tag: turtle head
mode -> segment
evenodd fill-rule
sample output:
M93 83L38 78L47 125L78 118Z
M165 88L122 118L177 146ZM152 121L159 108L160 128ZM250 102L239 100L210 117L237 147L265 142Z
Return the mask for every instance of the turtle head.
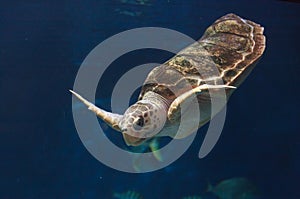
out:
M127 109L119 123L119 126L123 134L124 139L127 145L136 146L142 144L146 140L155 136L163 127L166 121L166 116L167 118L166 111L159 104L146 100L141 100L131 106Z
M71 90L69 91L81 101L93 112L100 118L110 126L114 129L122 132L125 141L127 145L136 146L142 144L146 140L153 137L158 133L159 133L164 126L167 116L166 109L167 111L167 105L163 98L162 99L159 95L152 92L145 93L145 99L139 101L133 105L129 107L123 115L108 112L101 109L97 107L85 99L77 93Z

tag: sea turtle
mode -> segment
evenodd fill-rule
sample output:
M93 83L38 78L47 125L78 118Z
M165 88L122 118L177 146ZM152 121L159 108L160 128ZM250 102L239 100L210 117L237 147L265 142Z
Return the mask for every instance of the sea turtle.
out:
M216 195L220 199L255 199L260 198L259 195L259 191L255 185L249 180L247 178L239 177L234 177L236 178L232 178L224 180L220 182L215 186L209 185L207 192L211 192Z
M242 83L251 71L263 53L265 48L265 37L263 34L263 27L251 21L242 18L234 14L227 14L216 21L207 29L201 39L181 51L172 58L163 64L154 68L149 74L142 87L138 101L127 109L123 115L116 114L105 111L95 106L73 91L70 91L100 118L114 129L121 132L127 145L135 146L139 145L148 139L157 136L168 136L179 139L186 137L209 121L211 117L210 107L211 107L210 93L208 89L216 90L225 89L227 100L236 88ZM177 132L183 112L181 105L186 102L199 104L201 112L201 116L196 125L187 125L180 129L179 133ZM197 96L197 98L192 98L192 96ZM187 107L185 111L189 111Z

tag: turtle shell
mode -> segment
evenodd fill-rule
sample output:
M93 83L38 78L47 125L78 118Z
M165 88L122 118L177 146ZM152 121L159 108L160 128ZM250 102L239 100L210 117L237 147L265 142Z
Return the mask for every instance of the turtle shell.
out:
M254 67L256 63L263 53L265 48L265 38L263 34L263 27L251 21L243 19L234 14L227 14L216 21L207 29L201 39L181 51L175 56L163 64L153 69L149 74L143 85L139 98L140 100L149 90L157 93L171 102L179 95L189 90L202 84L223 84L238 87L245 79ZM234 89L228 89L227 95L230 96Z

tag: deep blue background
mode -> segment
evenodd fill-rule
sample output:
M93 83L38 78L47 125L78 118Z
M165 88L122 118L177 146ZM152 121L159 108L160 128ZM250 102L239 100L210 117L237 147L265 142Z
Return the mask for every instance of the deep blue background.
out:
M111 198L112 193L133 189L141 193L147 198L179 198L185 195L196 194L205 192L208 182L216 183L223 179L240 176L245 176L255 183L263 193L264 198L284 198L295 199L300 198L299 184L300 172L299 100L300 48L299 36L300 28L300 4L277 1L254 0L250 1L188 0L156 0L150 1L151 6L125 4L118 1L75 0L45 1L36 0L18 1L0 1L0 134L1 138L0 149L1 156L0 167L0 199L15 198L63 198L67 199L86 198ZM71 107L71 96L67 89L72 88L76 73L85 57L94 47L107 38L122 31L137 27L154 26L174 29L197 39L202 35L206 28L218 18L231 12L264 25L267 38L267 47L263 58L249 77L232 97L228 105L227 119L221 138L212 152L204 159L198 159L197 155L201 141L201 134L184 156L168 167L153 173L141 174L126 174L109 168L100 163L89 154L80 141L73 123ZM144 63L156 61L162 62L169 58L171 54L156 53L142 56L133 56L134 63ZM113 85L106 85L98 96L100 106L104 108L110 106L105 100ZM120 13L117 9L134 13L141 12L140 16L131 16ZM114 68L114 72L118 77L124 69ZM205 129L201 129L198 134L205 133ZM120 63L118 68L127 67Z

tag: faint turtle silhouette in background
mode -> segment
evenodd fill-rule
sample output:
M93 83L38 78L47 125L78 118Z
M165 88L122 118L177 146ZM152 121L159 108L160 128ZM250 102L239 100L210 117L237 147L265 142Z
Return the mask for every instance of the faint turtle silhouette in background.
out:
M256 187L252 182L245 178L232 178L230 179L224 180L217 184L215 187L211 186L208 187L208 192L212 192L213 193L221 199L258 199L259 197L259 193Z

